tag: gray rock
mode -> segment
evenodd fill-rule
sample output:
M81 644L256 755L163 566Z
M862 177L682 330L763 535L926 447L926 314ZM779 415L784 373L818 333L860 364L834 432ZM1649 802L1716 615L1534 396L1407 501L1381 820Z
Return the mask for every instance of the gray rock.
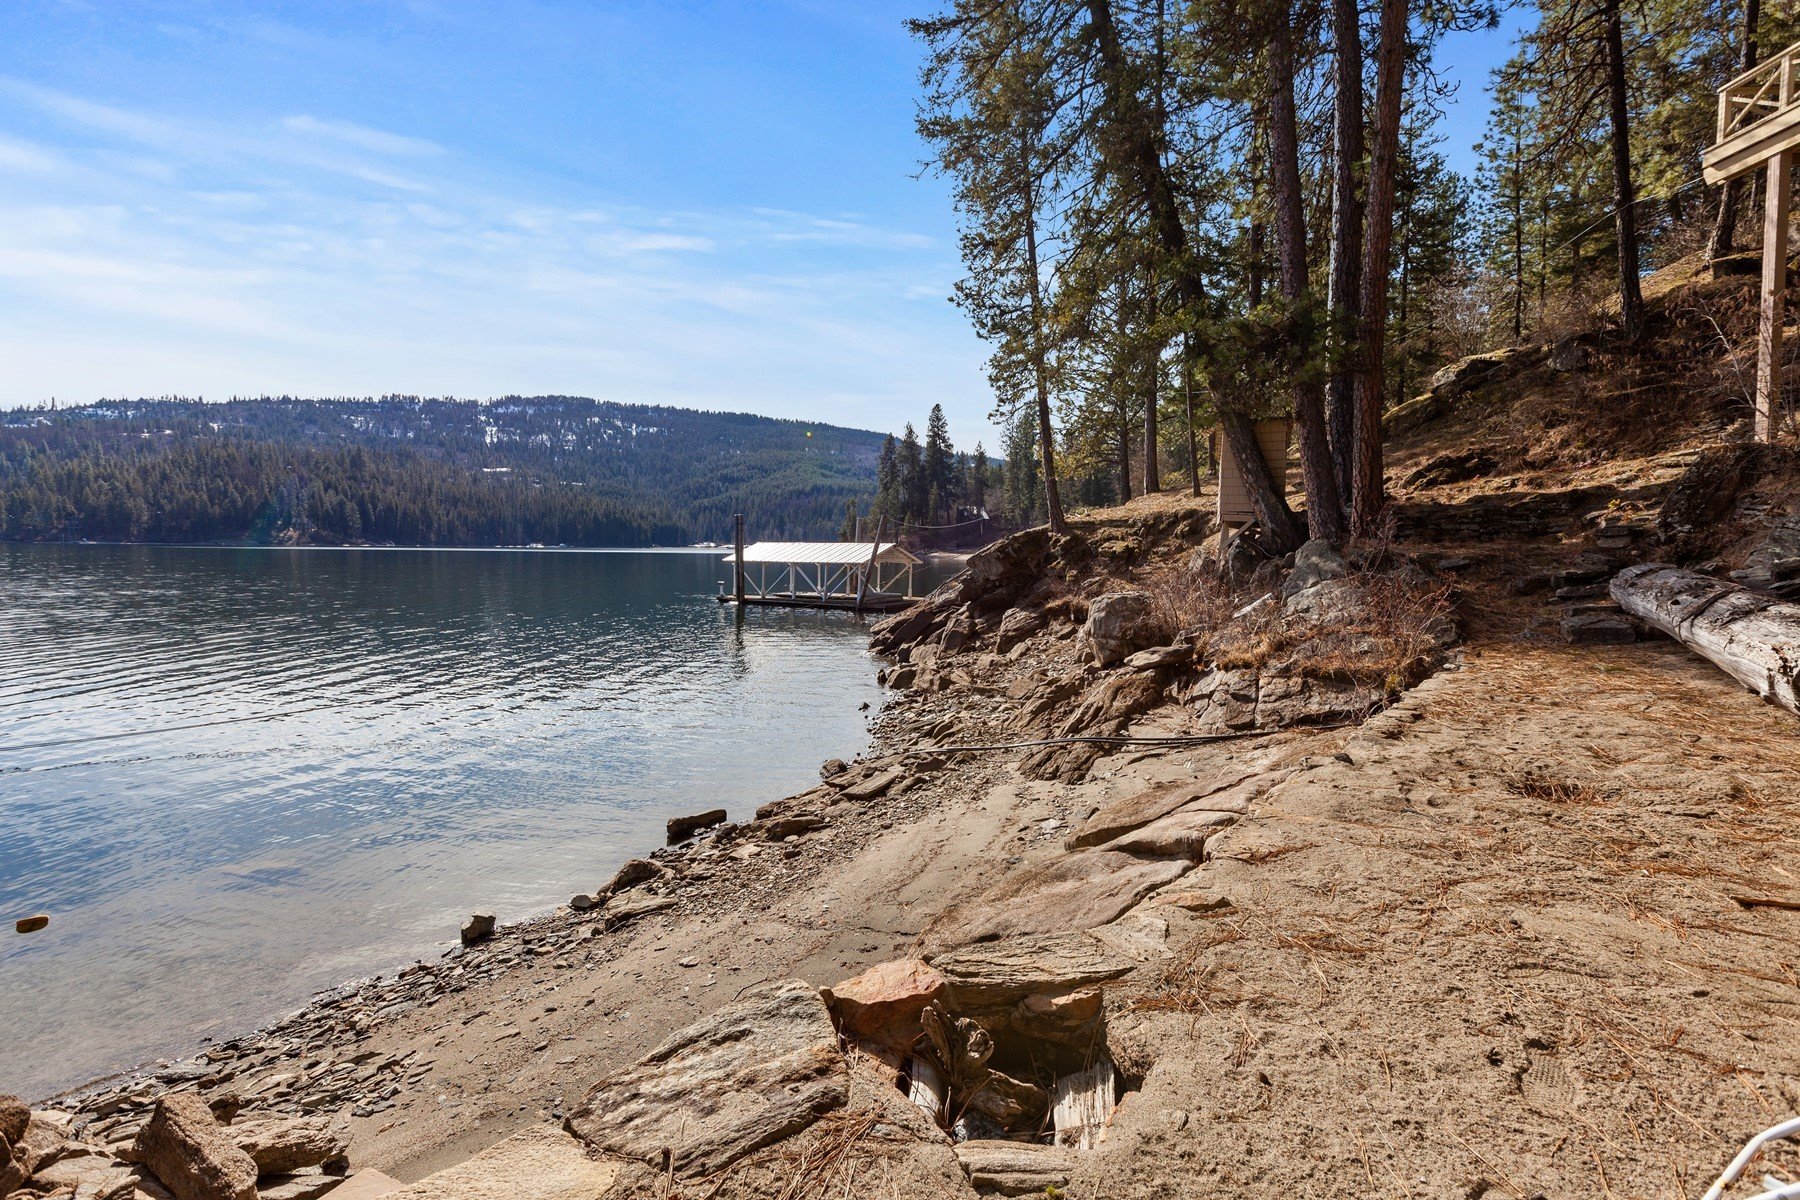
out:
M628 895L609 898L601 912L605 928L609 930L642 917L674 907L677 902L675 898L658 896L647 893L634 893Z
M23 1139L31 1121L32 1115L30 1108L19 1097L8 1094L0 1094L0 1137L4 1138L9 1146L17 1144Z
M1622 614L1612 615L1601 613L1591 613L1584 615L1570 616L1560 621L1560 628L1567 641L1573 644L1622 644L1636 642L1638 630L1631 620Z
M1327 580L1343 578L1348 572L1347 564L1329 543L1321 539L1312 539L1303 544L1295 555L1295 564L1282 588L1283 599L1288 599L1303 591Z
M1116 919L1150 892L1167 885L1191 869L1194 863L1182 858L1142 858L1109 850L1086 850L1018 869L974 900L956 906L927 926L929 944L941 946L1060 931L1089 929Z
M777 817L759 824L758 828L767 839L773 841L814 831L824 827L827 823L823 817L809 814Z
M621 866L612 878L600 891L601 896L610 896L622 892L658 877L664 873L664 869L659 865L647 859L631 859Z
M802 981L792 980L758 986L739 1000L682 1030L633 1065L598 1082L564 1126L593 1149L659 1164L666 1149L676 1171L682 1174L713 1173L756 1150L794 1134L848 1101L849 1071L838 1049L837 1035L818 991Z
M1097 664L1103 667L1114 665L1137 651L1155 643L1157 635L1154 623L1154 605L1151 597L1142 591L1105 593L1090 602L1088 618L1081 630L1082 646Z
M1045 614L1039 609L1013 608L1006 612L996 633L996 649L1001 653L1007 652L1042 629L1047 622Z
M666 822L667 845L674 845L687 840L700 831L722 824L727 820L727 810L723 808L715 808L698 814L671 818Z
M1071 1152L1065 1148L1002 1140L971 1140L954 1147L954 1153L977 1192L1007 1196L1042 1195L1053 1189L1060 1189L1068 1184L1074 1163Z
M367 1194L391 1196L393 1200L598 1200L609 1193L621 1174L620 1164L595 1161L585 1153L579 1141L552 1127L540 1126L523 1129L468 1160L393 1191L381 1190ZM359 1172L338 1195L351 1191L366 1172Z
M1150 648L1128 656L1124 661L1124 666L1134 670L1151 670L1190 664L1193 660L1193 647L1189 645L1173 645Z
M474 913L461 929L461 943L465 946L473 945L492 937L496 927L496 916L490 913Z
M1333 578L1323 580L1290 595L1283 604L1286 615L1305 617L1322 624L1341 624L1350 622L1367 603L1367 597L1361 585L1347 578Z
M205 1102L195 1093L173 1093L158 1100L151 1117L138 1136L133 1148L134 1159L148 1169L180 1200L256 1200L257 1166L250 1156L235 1145L227 1128L219 1125Z

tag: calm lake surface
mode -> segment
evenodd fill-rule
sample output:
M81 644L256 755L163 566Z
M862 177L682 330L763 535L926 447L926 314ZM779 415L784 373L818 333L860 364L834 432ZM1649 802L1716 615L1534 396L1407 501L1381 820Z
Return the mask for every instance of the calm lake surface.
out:
M859 752L879 695L863 623L850 615L754 609L740 618L711 599L723 570L716 553L364 551L0 545L0 918L0 1089L36 1097L147 1058L179 1055L293 1009L315 991L440 952L475 908L515 921L600 885L621 861L660 845L665 818L723 804L734 816L811 784L822 759ZM15 936L11 921L41 910L53 916L47 931Z

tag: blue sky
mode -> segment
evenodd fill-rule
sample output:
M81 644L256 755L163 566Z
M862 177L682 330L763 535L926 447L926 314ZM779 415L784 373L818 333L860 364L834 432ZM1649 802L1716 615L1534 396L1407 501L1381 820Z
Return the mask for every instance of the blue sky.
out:
M253 5L187 0L10 0L0 80L0 404L136 395L580 394L893 428L943 402L959 445L995 444L980 347L946 297L958 273L953 214L941 181L915 178L922 151L912 131L918 49L901 26L922 4L867 1L484 3L473 0L377 0ZM1477 95L1503 39L1477 34L1444 62L1465 84L1450 152L1480 134Z

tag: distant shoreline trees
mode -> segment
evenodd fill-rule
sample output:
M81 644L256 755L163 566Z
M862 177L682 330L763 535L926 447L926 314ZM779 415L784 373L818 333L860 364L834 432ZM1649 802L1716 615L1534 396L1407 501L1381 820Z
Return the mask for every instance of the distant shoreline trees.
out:
M0 539L331 544L361 542L449 546L541 543L604 546L673 545L728 538L733 514L741 511L757 537L800 539L830 538L847 501L869 494L881 434L744 415L618 404L568 397L510 398L488 404L404 397L375 400L299 400L286 397L210 404L187 400L132 401L0 412Z

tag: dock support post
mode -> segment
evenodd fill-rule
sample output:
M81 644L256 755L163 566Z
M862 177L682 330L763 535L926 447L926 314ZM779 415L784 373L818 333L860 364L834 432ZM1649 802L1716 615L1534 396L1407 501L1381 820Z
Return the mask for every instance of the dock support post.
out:
M860 613L863 607L870 575L875 569L882 537L885 531L885 513L878 520L876 534L871 547L869 561L859 581L855 606L855 612Z
M734 539L735 551L734 574L734 589L735 601L741 610L745 600L745 517L737 513L734 517Z
M1754 439L1771 444L1775 439L1776 423L1782 390L1783 327L1787 286L1787 256L1793 150L1784 150L1769 157L1766 166L1760 325L1754 407Z

